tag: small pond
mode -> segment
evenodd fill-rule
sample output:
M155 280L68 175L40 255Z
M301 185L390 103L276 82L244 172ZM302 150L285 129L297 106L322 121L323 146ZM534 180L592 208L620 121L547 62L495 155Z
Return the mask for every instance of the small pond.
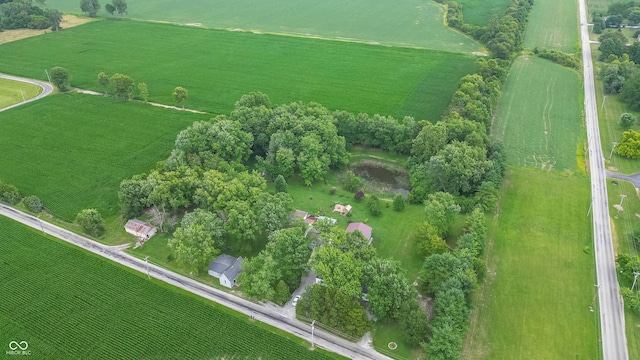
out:
M351 170L359 177L366 180L374 186L383 191L391 191L394 193L399 193L406 197L410 189L410 184L408 172L402 168L395 168L392 166L377 162L365 161L351 166Z

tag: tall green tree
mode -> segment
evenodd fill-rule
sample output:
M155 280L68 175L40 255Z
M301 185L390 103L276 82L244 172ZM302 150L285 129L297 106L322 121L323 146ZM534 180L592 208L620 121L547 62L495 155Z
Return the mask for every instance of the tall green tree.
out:
M438 192L433 194L428 195L427 199L425 202L425 212L427 221L435 227L440 235L444 235L448 233L451 226L456 216L461 211L460 207L456 202L454 197L450 193L442 192Z
M103 88L104 86L105 94L108 95L108 90L110 83L110 79L108 75L104 72L100 72L97 77L98 82Z
M118 15L122 16L122 15L127 13L127 5L126 0L112 0L112 3L118 13Z
M78 213L76 218L76 222L81 225L84 231L88 234L95 237L100 237L105 233L105 229L103 220L101 215L97 209L84 209Z
M317 276L321 277L325 285L332 287L349 296L357 298L361 296L362 292L361 284L362 272L362 263L356 259L353 253L349 252L343 252L333 246L329 246L325 245L317 249L312 258L312 265Z
M129 99L133 96L135 84L133 78L123 74L117 73L110 77L110 85L114 92L114 95L118 98Z
M189 271L198 274L205 272L207 268L207 264L213 260L219 254L219 250L215 248L213 239L210 233L206 231L204 225L196 224L192 224L186 227L181 227L177 228L172 237L167 243L177 261Z
M139 83L138 85L138 89L140 97L146 102L148 101L149 92L148 91L148 87L146 83Z
M184 104L188 98L188 92L185 88L178 86L173 91L172 95L177 104L183 108L184 110Z
M69 82L70 80L70 76L68 70L62 67L55 67L50 70L50 75L52 83L61 91L68 91L70 88Z
M81 0L80 7L82 12L86 13L89 17L95 18L100 8L100 5L98 0Z

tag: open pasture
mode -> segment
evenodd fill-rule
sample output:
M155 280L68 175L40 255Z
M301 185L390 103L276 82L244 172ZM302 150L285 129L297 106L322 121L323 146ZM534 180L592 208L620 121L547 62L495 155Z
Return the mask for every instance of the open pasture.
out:
M120 21L99 21L57 33L50 33L0 46L0 68L9 73L44 79L44 69L62 65L70 71L73 86L104 91L97 83L97 74L102 71L111 75L118 72L131 76L135 81L147 83L151 101L175 105L171 93L176 86L184 86L190 93L185 106L216 113L228 113L243 94L254 91L263 91L275 104L295 101L318 102L331 109L399 116L409 115L419 119L437 120L447 106L460 78L473 71L475 60L473 56L420 49L394 48L342 42L202 29L124 20Z
M413 0L352 0L348 1L334 0L319 1L309 0L286 1L272 0L244 0L236 1L214 0L197 0L183 1L178 5L172 0L137 0L128 4L128 16L136 19L165 21L175 23L226 29L288 34L298 36L311 36L350 40L397 46L412 46L452 52L469 53L482 50L477 42L444 25L444 7L433 1ZM80 13L79 2L75 0L48 0L49 6L67 12ZM108 16L103 9L99 15Z
M24 99L29 99L35 97L41 90L38 86L34 85L10 80L4 79L0 79L0 109L20 102Z
M463 6L463 17L465 22L473 25L484 26L488 24L494 16L501 17L513 0L459 0L458 3Z
M488 274L484 284L477 294L477 300L465 346L463 359L521 360L538 359L599 359L599 320L594 286L595 276L591 224L591 218L586 216L590 200L590 188L588 176L564 176L555 172L550 173L534 169L510 169L503 185L498 211L489 221Z
M139 173L148 172L157 162L165 159L173 147L176 135L194 121L209 118L205 115L199 115L154 107L150 105L74 93L49 96L36 102L3 112L0 122L0 179L17 186L23 194L37 196L41 198L47 210L63 220L72 221L82 208L98 208L106 218L119 214L117 194L121 180Z
M504 142L509 163L513 165L539 168L545 170L582 170L582 157L575 154L581 153L584 136L582 120L581 80L577 72L567 69L550 61L531 56L523 56L515 60L508 77L496 111L496 119L491 133L494 138Z
M579 42L579 33L578 2L575 0L536 0L530 14L524 43L524 47L532 49L536 47L541 48L554 49L570 53L577 52L580 47Z
M32 359L156 359L179 358L202 359L335 359L340 357L322 350L309 351L307 342L235 312L186 292L155 280L148 281L145 275L129 270L74 247L43 236L38 232L0 216L0 329L0 343L7 345L10 341L28 341Z

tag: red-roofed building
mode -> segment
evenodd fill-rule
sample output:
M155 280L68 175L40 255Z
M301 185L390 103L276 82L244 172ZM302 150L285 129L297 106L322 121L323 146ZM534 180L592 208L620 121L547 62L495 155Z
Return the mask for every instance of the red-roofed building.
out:
M356 223L350 223L347 228L346 231L348 233L355 232L353 231L358 231L368 240L370 245L372 238L372 228L369 226L363 223L359 222L354 222Z
M157 231L156 227L150 224L137 219L133 219L128 221L125 227L126 232L131 234L139 238L144 241L148 240L150 238L155 235Z

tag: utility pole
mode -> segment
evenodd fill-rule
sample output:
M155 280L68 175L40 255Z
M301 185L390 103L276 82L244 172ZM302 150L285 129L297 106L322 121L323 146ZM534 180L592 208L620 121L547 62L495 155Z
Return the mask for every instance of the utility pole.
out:
M637 278L640 274L639 272L635 271L633 272L634 278L634 279L631 290L633 291L634 289L634 287L636 283Z
M613 159L612 158L613 153L615 148L618 143L616 142L612 142L612 148L610 153L609 160Z
M23 97L23 102L26 101L24 94L24 92L21 88L20 92L21 90L22 99Z
M313 350L314 346L314 328L315 320L313 320L311 324L311 347Z
M49 82L51 82L51 80L47 69L44 70L45 72Z
M621 201L619 205L622 206L622 204L627 195L623 194L619 195L621 196Z
M147 272L148 278L150 280L149 268L148 264L148 260L149 256L147 256L143 259L145 260Z
M46 235L46 234L44 230L42 222L40 218L40 214L38 217L39 223L41 227L41 229L43 233L43 235L47 236Z

